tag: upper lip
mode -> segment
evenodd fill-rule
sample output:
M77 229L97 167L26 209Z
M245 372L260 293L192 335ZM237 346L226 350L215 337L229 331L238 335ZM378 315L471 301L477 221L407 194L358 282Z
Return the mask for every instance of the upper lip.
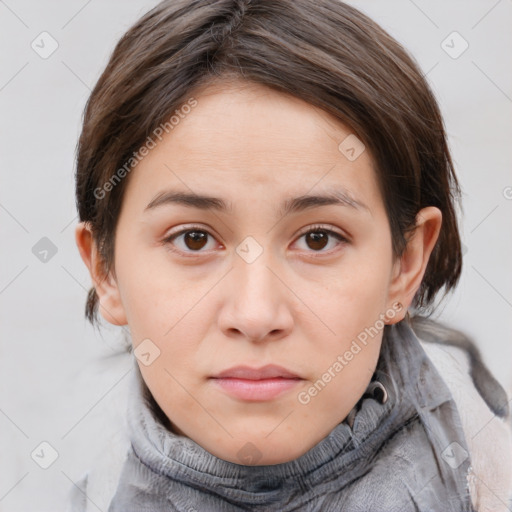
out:
M300 377L287 369L277 365L268 365L258 368L254 368L247 366L236 366L223 371L213 377L214 378L234 378L250 380L259 380L275 378L280 378L299 379Z

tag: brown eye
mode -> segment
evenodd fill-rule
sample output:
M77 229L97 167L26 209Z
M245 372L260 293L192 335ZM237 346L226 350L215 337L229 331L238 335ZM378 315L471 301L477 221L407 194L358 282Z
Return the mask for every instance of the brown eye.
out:
M306 239L306 243L310 249L318 251L323 249L328 243L329 235L324 231L312 231L305 235Z
M187 247L192 250L199 250L203 248L206 244L208 240L208 235L206 232L198 231L189 231L184 234L184 242Z
M189 228L173 234L164 239L164 244L166 244L170 250L175 250L181 253L201 253L213 248L215 240L213 236L207 231L200 229L195 229Z
M297 242L299 248L308 252L316 252L322 254L327 254L338 247L348 243L348 240L342 235L330 229L325 228L322 226L314 226L307 231L302 233Z

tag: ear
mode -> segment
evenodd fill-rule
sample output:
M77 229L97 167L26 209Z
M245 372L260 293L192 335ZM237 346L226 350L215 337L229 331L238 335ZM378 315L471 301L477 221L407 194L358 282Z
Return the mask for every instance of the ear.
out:
M117 284L114 277L110 274L106 276L103 269L103 263L91 230L89 223L80 222L75 229L75 238L81 257L88 269L90 274L97 294L99 299L99 310L104 319L111 324L120 326L127 324L126 316Z
M406 248L401 258L394 263L388 295L389 304L401 303L403 307L400 314L395 315L387 324L393 324L403 319L420 286L430 257L438 238L442 223L442 213L437 207L426 207L419 211L416 217L416 227L409 237Z

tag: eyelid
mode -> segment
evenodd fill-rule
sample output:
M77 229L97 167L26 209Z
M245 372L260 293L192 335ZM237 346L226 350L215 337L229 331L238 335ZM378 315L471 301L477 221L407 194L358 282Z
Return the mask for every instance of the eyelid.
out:
M208 233L213 236L211 232L213 230L212 228L199 225L195 224L181 224L178 231L172 232L167 232L164 236L164 240L178 236L186 232L191 231L203 231Z
M172 243L174 239L188 232L193 231L201 231L206 233L215 240L222 246L222 243L218 242L217 236L212 233L213 230L209 227L205 227L200 225L192 224L189 225L185 224L186 225L181 225L179 230L174 232L170 232L166 234L163 238L161 242L165 247L169 251L177 253L186 257L196 257L202 255L209 254L212 250L204 251L183 251L174 247Z
M347 241L348 243L350 240L350 236L343 232L338 231L337 227L327 224L313 224L315 225L310 225L300 230L297 236L301 236L310 232L323 231L334 234Z
M223 245L217 240L217 236L211 233L212 229L193 224L187 225L186 224L181 226L178 231L169 233L164 236L162 242L168 250L178 253L187 257L193 257L211 253L210 250L204 251L183 251L175 248L172 243L174 239L190 231L200 231L205 232L219 243ZM324 231L329 235L338 238L340 244L350 243L350 237L347 235L338 231L333 225L313 224L302 228L297 235L293 243L295 243L303 236L311 232ZM326 251L307 251L312 257L319 257L325 254L329 254L337 249Z
M326 251L322 250L318 251L310 250L299 250L303 258L311 259L328 258L339 252L342 247L351 243L351 238L350 236L338 231L334 226L330 225L313 224L315 225L310 225L300 231L293 243L297 243L304 235L313 232L322 231L326 233L331 237L337 238L338 241L335 247Z

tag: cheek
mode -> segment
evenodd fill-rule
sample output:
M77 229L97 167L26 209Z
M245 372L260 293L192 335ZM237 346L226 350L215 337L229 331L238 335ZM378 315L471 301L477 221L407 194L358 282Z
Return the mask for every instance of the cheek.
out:
M375 253L354 251L342 264L327 276L321 277L326 287L318 289L313 286L307 291L308 297L313 298L314 309L329 317L334 331L345 338L356 336L360 330L373 324L385 310L389 285L390 261L386 260L385 256L375 258Z
M362 321L375 321L374 316L380 313L386 305L387 295L390 282L390 275L392 267L392 252L389 238L381 235L373 238L371 243L366 244L364 248L355 252L348 266L345 281L346 288L350 290L350 296L355 304L355 312Z
M335 417L340 405L348 412L362 395L368 384L375 369L379 357L384 324L382 318L384 311L382 295L376 287L363 289L359 288L344 288L338 290L337 300L331 297L331 304L326 303L323 312L324 318L330 318L329 326L333 332L323 336L317 336L312 359L316 376L314 387L322 389L321 396L314 407L319 407L315 414L324 414L328 410L332 410ZM329 310L329 317L325 316Z
M363 392L378 359L384 324L383 319L387 304L387 289L389 285L389 274L391 258L387 262L384 250L381 257L375 257L376 252L359 253L355 251L353 255L345 260L346 264L337 269L330 277L328 287L315 293L314 308L330 330L322 329L323 335L316 335L316 348L318 349L316 371L320 374L326 372L337 361L337 357L347 355L342 363L343 369L337 372L331 369L336 375L330 388L334 398L339 398L339 393ZM311 289L309 293L312 297L315 291Z
M135 249L122 251L122 244L119 244L119 256L116 260L116 272L121 298L134 341L142 338L154 336L160 338L188 312L197 294L197 287L189 286L183 273L177 272L166 259L165 250L152 248L147 250Z
M208 332L215 323L215 314L217 308L212 291L217 280L216 274L195 279L185 271L177 269L167 262L148 264L145 256L140 256L140 264L136 263L139 258L133 253L129 263L125 261L124 268L122 297L133 342L134 348L145 339L151 340L158 348L160 355L150 368L152 375L160 375L161 381L165 382L170 378L164 368L179 376L180 381L187 382L195 372L188 372L188 367L197 369L200 365L201 358L209 360L215 355L214 348L201 343L209 337ZM172 387L173 383L172 379L167 384Z

